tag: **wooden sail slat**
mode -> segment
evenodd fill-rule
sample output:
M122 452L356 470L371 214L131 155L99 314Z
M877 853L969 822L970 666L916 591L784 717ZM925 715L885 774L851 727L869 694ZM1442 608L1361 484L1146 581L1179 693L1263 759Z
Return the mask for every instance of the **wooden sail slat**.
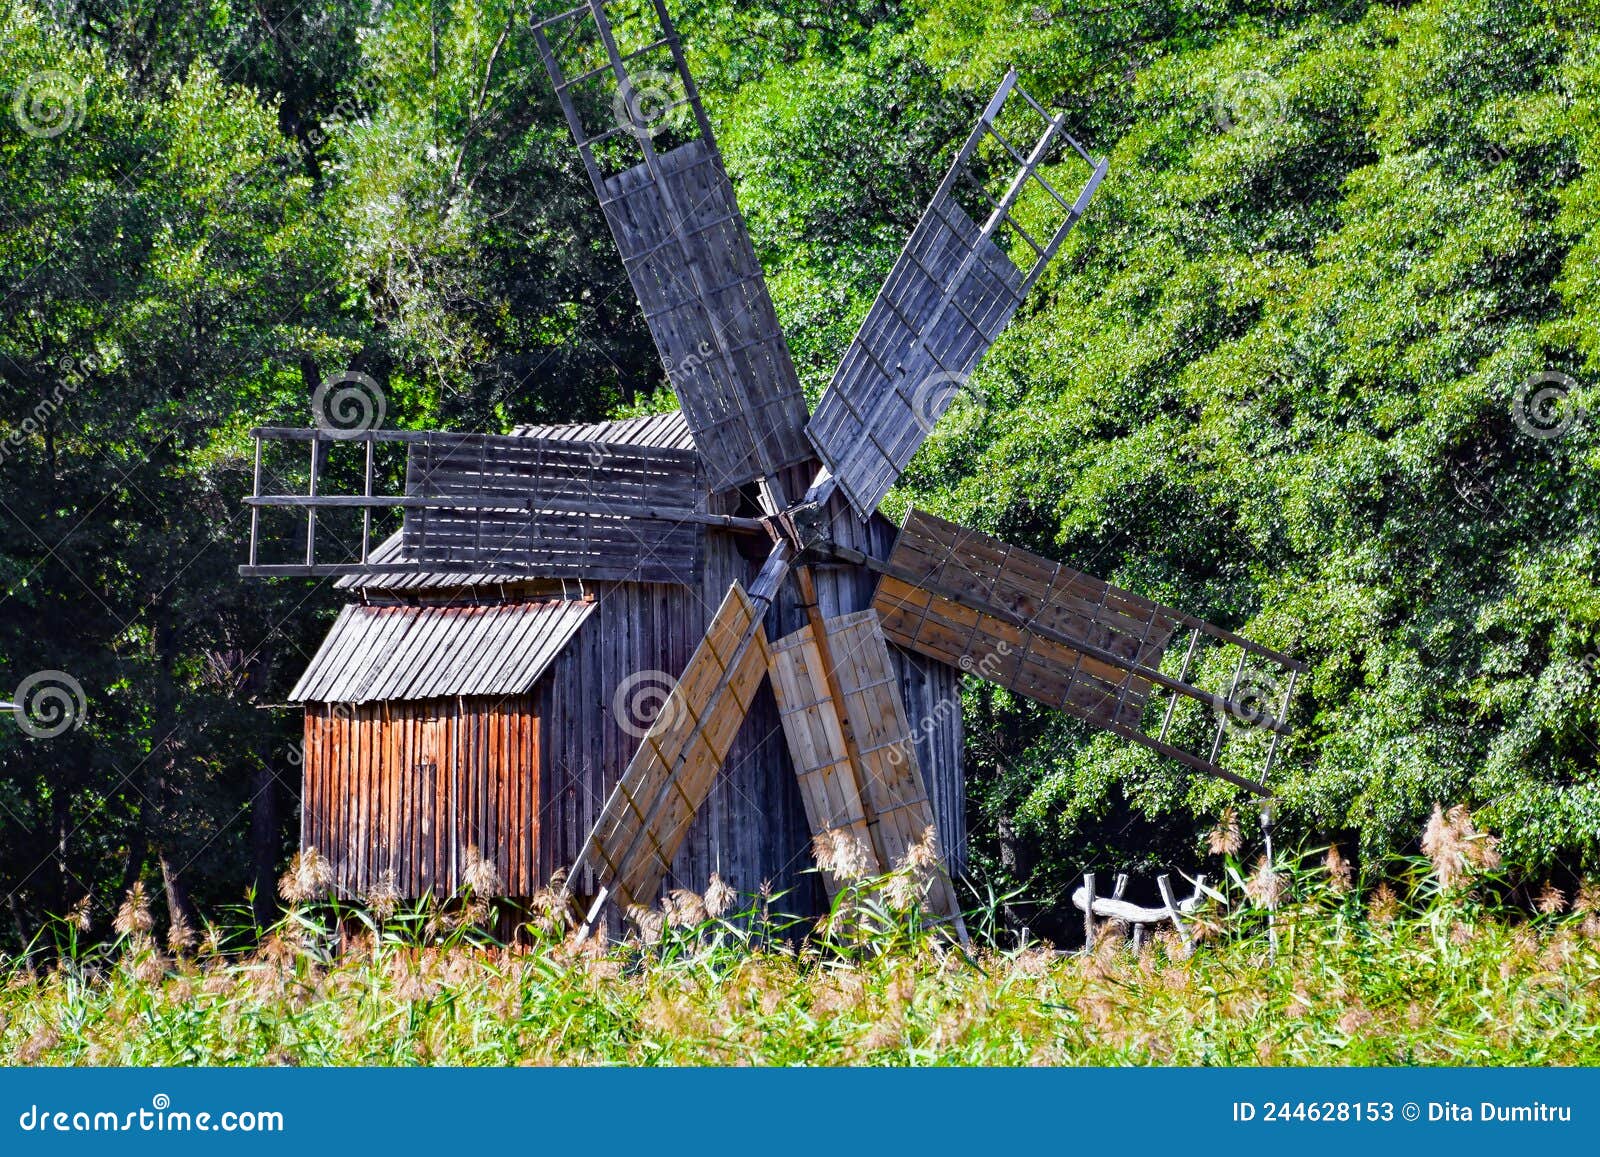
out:
M581 879L589 872L622 905L653 901L696 812L707 798L767 668L767 643L755 605L736 583L712 620L708 630L605 805L573 869L572 878Z
M770 669L786 737L814 834L846 831L863 851L863 867L870 875L901 867L911 846L937 832L936 816L924 783L915 744L885 637L874 612L864 611L825 620L829 652L834 662L833 680L843 701L835 702L811 625L772 644ZM959 920L959 906L947 874L942 869L928 876L927 908L940 917ZM845 744L840 713L849 723L856 743ZM840 883L824 872L831 893L836 893Z
M1076 707L1093 718L1137 728L1153 686L1150 680L1133 673L1130 668L1157 668L1180 620L1176 612L1000 540L915 510L909 513L873 602L890 641L967 670L1054 708ZM1062 640L1079 640L1098 654L1085 654ZM993 607L987 615L968 604Z

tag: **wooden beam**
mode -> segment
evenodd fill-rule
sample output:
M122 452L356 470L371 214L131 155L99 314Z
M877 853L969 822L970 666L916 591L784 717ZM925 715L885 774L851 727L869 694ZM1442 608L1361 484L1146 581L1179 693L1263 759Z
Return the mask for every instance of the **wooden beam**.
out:
M534 513L563 513L687 523L752 534L768 535L766 524L759 519L708 513L683 508L595 503L539 497L517 500L500 497L451 496L447 497L334 495L266 495L246 498L246 505L253 508L317 508L480 510L528 511Z

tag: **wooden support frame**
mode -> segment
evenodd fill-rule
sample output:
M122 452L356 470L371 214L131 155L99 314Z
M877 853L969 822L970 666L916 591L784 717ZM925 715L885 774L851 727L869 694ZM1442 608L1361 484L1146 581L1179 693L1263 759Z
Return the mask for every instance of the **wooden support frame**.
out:
M261 428L252 432L256 441L249 560L239 571L245 577L326 577L484 570L535 577L575 577L603 581L694 582L706 528L766 538L770 532L762 520L708 512L698 457L692 451L538 438L386 431L330 436L317 429ZM263 494L262 448L265 442L307 443L313 459L312 484L308 494ZM294 510L306 518L306 549L303 561L262 563L260 512L272 509ZM351 508L361 511L361 537L354 557L327 563L316 558L317 512ZM321 464L325 446L363 443L362 494L326 494ZM372 564L373 511L403 511L407 519L402 560ZM374 494L376 446L393 443L409 451L407 494ZM580 548L591 532L621 549L590 557ZM523 535L535 547L542 533L560 544L560 551L517 549ZM429 548L445 530L444 550Z

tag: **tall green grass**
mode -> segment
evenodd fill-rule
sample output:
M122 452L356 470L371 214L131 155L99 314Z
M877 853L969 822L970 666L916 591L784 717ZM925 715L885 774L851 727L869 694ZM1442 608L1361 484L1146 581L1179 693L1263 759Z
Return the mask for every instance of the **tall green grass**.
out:
M542 912L522 946L499 945L483 929L483 904L351 912L326 903L297 904L258 946L234 949L216 928L194 950L159 951L148 915L124 904L115 943L85 948L71 920L59 923L53 960L11 961L0 992L0 1059L9 1064L177 1065L856 1064L923 1065L1600 1064L1600 890L1587 886L1573 902L1549 889L1530 913L1499 905L1491 861L1473 834L1438 856L1399 864L1391 882L1364 897L1321 856L1249 870L1230 858L1224 884L1191 923L1193 951L1167 931L1135 951L1113 926L1089 952L1058 952L1043 944L998 946L993 899L972 913L970 950L924 922L905 868L887 878L849 881L828 919L800 927L780 916L781 897L710 898L678 893L663 913L637 913L622 943L577 945L555 911Z

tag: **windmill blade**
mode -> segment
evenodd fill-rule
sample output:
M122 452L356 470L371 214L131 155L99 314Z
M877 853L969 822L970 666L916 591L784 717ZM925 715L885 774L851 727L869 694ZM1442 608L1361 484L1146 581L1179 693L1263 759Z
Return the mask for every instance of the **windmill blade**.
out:
M825 620L821 642L811 625L771 645L769 668L783 728L813 835L821 841L847 840L855 847L859 871L873 876L903 863L909 849L937 828L888 648L876 614L866 611ZM964 937L959 906L948 877L941 871L931 874L925 899L930 912L955 922ZM824 871L830 897L836 894L842 882Z
M866 875L879 875L883 869L868 825L860 778L850 758L837 704L829 687L812 630L809 626L770 645L769 672L787 744L796 773L811 832L815 838L828 844L846 838ZM831 871L823 872L830 899L839 891L840 882Z
M431 570L493 571L554 578L696 584L703 556L703 524L721 521L704 513L706 488L696 454L683 450L532 438L438 433L412 440L408 448L406 494L413 501L404 510L400 554L408 565Z
M768 646L762 623L763 603L752 600L736 582L710 623L705 636L607 802L570 875L572 882L593 878L598 898L584 926L587 933L608 898L625 905L652 903L695 815L709 794L768 667Z
M837 370L805 433L863 520L870 516L965 384L976 365L1009 322L1088 205L1106 170L1106 162L1093 160L1064 130L1064 114L1052 117L1019 87L1011 72L993 98L912 235ZM1064 141L1092 168L1086 183L1072 201L1059 194L1040 170ZM1025 156L1000 130L998 122L1015 99L1035 111L1045 124L1043 133ZM1001 155L1016 164L998 197L990 195L974 173L980 147L1004 149ZM1037 240L1014 216L1024 195L1045 203L1051 212L1049 232ZM989 206L982 224L967 212L975 190ZM1007 249L1023 254L1020 264Z
M535 26L538 45L669 377L716 490L736 487L812 457L802 431L809 413L756 256L674 27L660 0L619 4L594 0ZM584 89L595 90L589 103L610 110L612 123L592 128L584 122ZM570 73L563 60L575 54L583 71ZM613 15L631 17L620 34ZM619 149L629 160L616 162Z
M889 641L968 672L1153 749L1190 766L1263 795L1280 736L1290 731L1284 721L1301 663L1258 644L1004 542L917 511L911 511L888 560L874 565L883 573L873 603ZM1208 754L1202 755L1167 742L1179 700L1196 701L1216 714L1217 729ZM1243 731L1266 732L1272 737L1258 780L1248 779L1218 764L1224 737ZM1188 679L1201 640L1240 652L1227 692L1207 690ZM1190 628L1183 667L1175 677L1162 671L1162 662L1180 626ZM1150 734L1146 712L1157 687L1169 697L1158 734ZM1250 662L1274 672L1259 689L1245 685Z

